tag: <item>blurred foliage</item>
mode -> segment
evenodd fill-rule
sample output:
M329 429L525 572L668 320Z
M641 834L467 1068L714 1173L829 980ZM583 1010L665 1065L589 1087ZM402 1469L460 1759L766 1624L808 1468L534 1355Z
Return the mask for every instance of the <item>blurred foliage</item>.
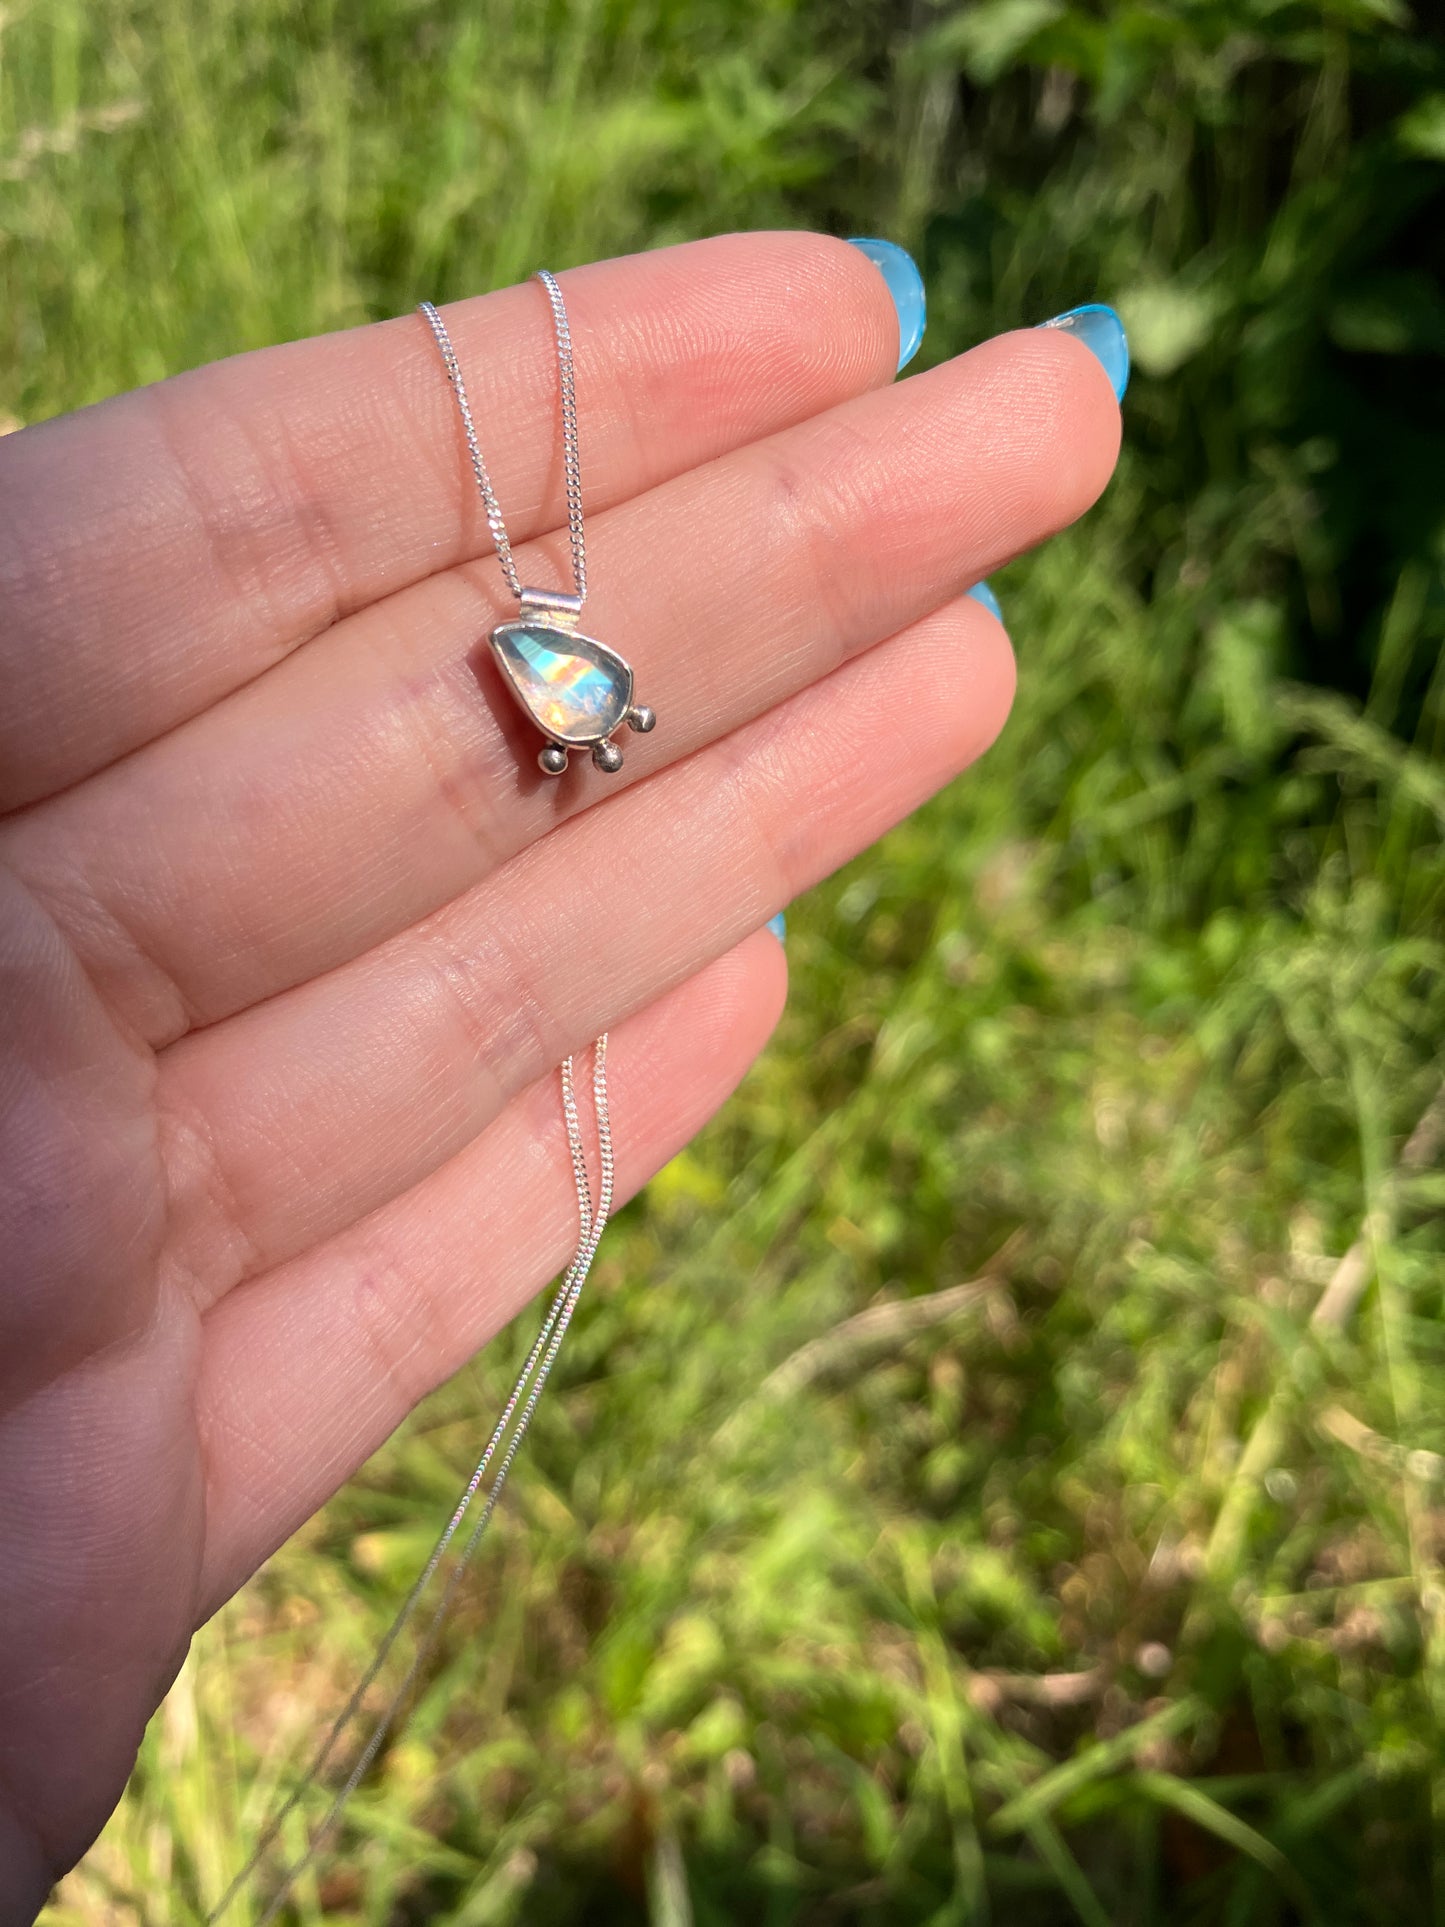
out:
M998 581L1024 670L1016 718L984 766L789 916L794 995L780 1038L725 1116L620 1219L489 1555L411 1721L361 1793L332 1864L297 1897L296 1920L973 1923L1373 1923L1445 1920L1445 1425L1439 1170L1401 1147L1439 1134L1445 590L1445 35L1396 0L984 0L969 6L826 0L93 0L21 0L0 24L0 409L27 420L218 354L475 290L532 268L743 224L891 233L918 252L931 292L925 360L1092 297L1122 308L1137 362L1120 476L1090 520ZM489 1348L210 1628L150 1735L129 1800L50 1912L52 1924L198 1919L406 1587L526 1334ZM983 1278L972 1307L891 1341L853 1316ZM1338 1326L1310 1313L1353 1264L1368 1294Z

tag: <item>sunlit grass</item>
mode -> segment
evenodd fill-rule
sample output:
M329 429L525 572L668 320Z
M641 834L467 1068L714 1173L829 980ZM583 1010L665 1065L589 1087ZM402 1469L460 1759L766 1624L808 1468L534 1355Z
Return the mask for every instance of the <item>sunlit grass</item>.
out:
M1438 563L1401 548L1348 575L1322 435L1337 384L1288 390L1325 326L1295 287L1267 280L1288 245L1323 287L1362 160L1342 134L1346 9L1324 9L1337 38L1283 70L1297 192L1267 235L1249 227L1250 125L1230 146L1211 121L1208 37L1104 138L1060 79L955 100L954 65L992 85L1024 45L1019 9L960 9L908 50L883 12L585 5L64 5L12 9L0 31L1 410L27 420L228 350L354 321L587 255L730 225L791 220L906 232L924 252L934 296L928 355L1090 294L1133 291L1144 353L1122 474L1088 523L998 581L1022 667L1017 715L983 766L789 916L792 1003L778 1039L726 1115L617 1222L491 1545L409 1723L357 1798L337 1853L297 1893L296 1920L1041 1923L1400 1922L1441 1912L1445 1508L1438 1163L1403 1147L1440 1128L1442 728ZM198 1640L117 1816L49 1910L50 1927L195 1922L220 1890L404 1592L505 1385L520 1333L464 1371ZM1166 279L1201 218L1186 162L1235 252L1208 285ZM847 1321L973 1280L983 1288L922 1330ZM1059 140L1032 199L1020 187L1021 101ZM1328 655L1340 688L1305 686Z

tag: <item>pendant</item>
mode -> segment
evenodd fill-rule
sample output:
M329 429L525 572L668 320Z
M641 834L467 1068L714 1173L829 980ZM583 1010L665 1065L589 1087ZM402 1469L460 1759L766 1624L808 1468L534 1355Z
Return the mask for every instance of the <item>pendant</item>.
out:
M625 659L604 644L579 632L580 597L548 591L523 589L519 616L493 628L487 640L514 698L548 740L537 759L544 774L561 775L568 769L569 750L588 748L596 767L611 774L623 766L622 750L609 738L624 724L642 734L656 726L653 709L633 702L633 671Z

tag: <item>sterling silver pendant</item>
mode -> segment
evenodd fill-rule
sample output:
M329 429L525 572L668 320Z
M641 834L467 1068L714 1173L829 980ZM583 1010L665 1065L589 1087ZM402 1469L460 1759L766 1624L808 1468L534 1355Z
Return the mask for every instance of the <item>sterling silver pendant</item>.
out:
M637 733L651 731L657 719L651 708L633 702L633 669L615 650L580 632L581 597L574 595L528 588L521 591L519 616L495 627L488 636L491 651L516 701L548 740L537 759L544 774L561 775L567 770L570 750L589 749L595 766L608 773L621 769L624 755L611 736L625 724Z

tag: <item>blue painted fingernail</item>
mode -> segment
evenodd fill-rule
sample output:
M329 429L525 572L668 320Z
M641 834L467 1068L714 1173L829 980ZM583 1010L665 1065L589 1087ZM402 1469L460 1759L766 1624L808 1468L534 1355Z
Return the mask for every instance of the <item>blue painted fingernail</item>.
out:
M1003 618L1001 608L997 598L987 581L981 581L966 591L967 595L977 602L1002 624Z
M911 256L897 244L883 239L863 237L850 237L850 244L857 248L879 268L896 308L899 326L899 350L897 368L900 372L915 356L922 341L926 323L926 298L921 274Z
M1081 305L1039 325L1066 332L1078 339L1095 355L1105 369L1118 400L1122 401L1129 381L1130 359L1126 334L1120 317L1110 306L1097 303Z
M780 913L769 919L765 927L777 938L780 943L785 942L786 932L786 922L784 914Z

